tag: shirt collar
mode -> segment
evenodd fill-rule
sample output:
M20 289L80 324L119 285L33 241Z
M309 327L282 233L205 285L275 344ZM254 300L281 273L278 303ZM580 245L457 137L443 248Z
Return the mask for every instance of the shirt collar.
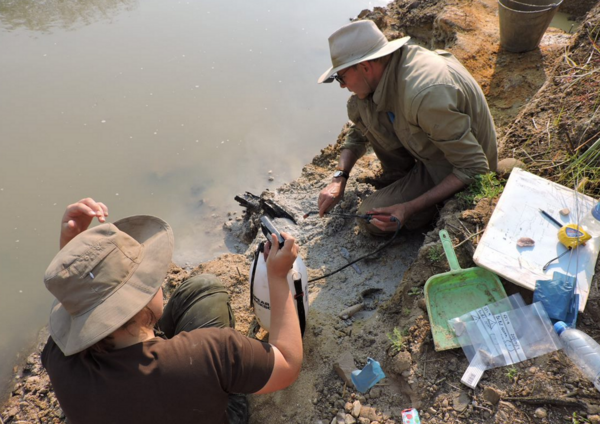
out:
M388 63L380 81L372 97L373 102L377 105L376 112L389 111L393 111L394 100L397 82L395 76L396 75L398 66L400 66L403 48L401 48L393 53L391 59Z

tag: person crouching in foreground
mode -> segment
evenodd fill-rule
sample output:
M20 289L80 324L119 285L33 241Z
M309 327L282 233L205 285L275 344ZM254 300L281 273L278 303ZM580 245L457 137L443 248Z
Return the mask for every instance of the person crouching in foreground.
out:
M235 322L226 290L216 276L205 274L189 278L177 288L164 309L162 288L172 257L174 242L172 230L166 222L151 216L133 216L111 223L105 222L109 211L104 204L88 198L68 206L62 220L59 251L47 269L44 278L45 286L56 298L51 311L49 324L50 336L42 354L42 362L48 373L60 405L71 424L236 423L247 422L248 414L245 394L273 392L287 387L298 378L303 358L300 328L286 276L297 256L298 248L293 238L284 233L286 240L281 248L274 239L267 261L272 317L268 344L244 336L233 329ZM87 229L94 217L100 221L100 225Z

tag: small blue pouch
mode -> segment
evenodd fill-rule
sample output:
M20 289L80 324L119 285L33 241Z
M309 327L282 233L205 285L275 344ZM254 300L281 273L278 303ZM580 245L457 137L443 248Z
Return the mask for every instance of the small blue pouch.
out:
M579 296L574 294L576 284L576 280L574 276L568 276L559 272L554 272L552 280L537 280L535 290L533 296L533 302L541 302L543 305L550 319L554 321L563 321L573 327L576 320L579 301Z
M352 371L351 375L351 379L358 391L362 393L366 392L378 382L385 377L380 365L377 361L371 358L367 358L367 363L362 370L358 370Z

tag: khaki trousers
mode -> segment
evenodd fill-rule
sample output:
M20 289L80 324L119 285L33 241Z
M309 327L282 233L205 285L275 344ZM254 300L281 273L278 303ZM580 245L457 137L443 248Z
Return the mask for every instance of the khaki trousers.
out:
M358 214L364 214L372 209L390 206L415 199L435 186L435 184L422 162L417 161L404 177L377 191L363 201L358 210ZM422 227L431 222L437 213L437 208L434 206L410 217L407 222L401 223L402 227L410 230ZM365 220L359 218L358 222L360 227L364 230L374 235L379 236L389 235L389 233L382 231L373 225L367 224ZM385 179L385 171L381 178Z

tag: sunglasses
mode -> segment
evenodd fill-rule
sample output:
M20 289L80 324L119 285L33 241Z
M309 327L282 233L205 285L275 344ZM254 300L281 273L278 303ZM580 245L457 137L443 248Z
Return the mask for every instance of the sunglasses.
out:
M344 80L344 77L338 73L337 73L333 75L327 80L324 82L333 82L334 80L338 82L343 85L347 85L346 84ZM353 66L350 67L345 69L343 69L347 72L348 69L355 67Z
M344 81L342 76L336 73L336 74L333 75L333 79L334 79L338 82L343 85L345 85L345 81Z

